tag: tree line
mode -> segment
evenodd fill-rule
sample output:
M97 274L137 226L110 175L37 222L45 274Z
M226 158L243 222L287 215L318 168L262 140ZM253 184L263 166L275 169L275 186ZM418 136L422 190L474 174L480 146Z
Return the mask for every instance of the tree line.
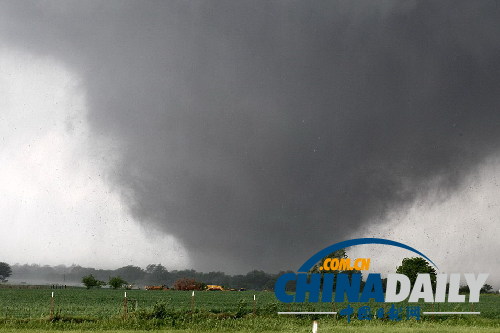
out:
M148 285L165 285L173 288L175 281L186 278L191 279L206 284L212 284L224 286L226 288L241 288L257 290L272 290L277 278L286 272L280 272L276 274L268 273L261 270L253 270L245 274L230 275L220 271L208 272L199 272L191 269L181 270L169 270L161 264L151 264L146 266L146 268L130 265L113 270L84 267L77 265L67 266L63 265L55 266L28 264L22 265L16 264L11 266L12 270L12 279L19 281L30 281L35 280L49 283L72 284L81 284L83 277L91 275L97 280L102 281L108 281L114 277L119 277L131 284L141 287Z
M97 269L76 265L68 266L62 265L56 266L26 265L15 264L11 266L4 262L0 262L0 282L6 282L8 277L12 276L17 281L23 280L30 281L36 280L51 284L56 283L65 284L82 284L94 287L109 285L114 288L121 287L125 284L141 287L148 285L163 285L170 288L182 290L186 288L178 285L182 282L195 281L189 284L212 285L219 285L225 288L260 290L273 290L276 281L279 276L288 272L282 271L276 274L268 273L261 270L253 270L245 274L231 275L218 271L205 273L192 270L174 270L170 271L164 266L160 264L148 264L145 269L137 266L129 265L113 270ZM433 287L435 287L436 271L424 258L404 258L401 265L396 268L396 272L408 276L413 287L418 273L426 273L430 274ZM309 273L323 273L319 267L325 258L348 258L344 250L340 250L326 257L311 269ZM485 293L492 292L492 285L485 284L480 291ZM353 271L331 271L334 273L361 274L361 272ZM295 285L286 286L288 290L295 290ZM385 292L387 278L383 279L383 288ZM467 286L462 286L460 292L467 292ZM361 281L362 287L365 281ZM88 283L84 282L86 278Z

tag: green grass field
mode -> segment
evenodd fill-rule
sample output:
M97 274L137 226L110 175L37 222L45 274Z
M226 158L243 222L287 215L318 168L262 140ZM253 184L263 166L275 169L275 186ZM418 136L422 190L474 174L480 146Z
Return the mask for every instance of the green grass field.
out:
M349 324L344 316L326 315L278 315L277 311L338 311L348 304L319 303L315 304L283 304L277 301L273 292L195 292L194 305L190 292L174 291L155 291L135 290L127 291L127 304L128 314L124 315L124 290L97 289L91 290L75 288L76 289L55 290L53 317L51 321L51 289L0 289L0 331L5 332L14 332L60 330L94 331L101 330L122 332L144 330L156 330L182 332L216 331L239 332L311 332L312 320L318 320L320 332L481 332L500 332L500 295L481 295L481 301L477 304L420 304L422 311L480 311L481 315L450 315L442 316L422 315L420 322L413 319L394 322L387 319L359 320L354 316ZM363 304L351 303L356 313L359 306L370 305L373 312L382 306L387 311L391 304L372 303ZM254 308L253 295L257 298Z

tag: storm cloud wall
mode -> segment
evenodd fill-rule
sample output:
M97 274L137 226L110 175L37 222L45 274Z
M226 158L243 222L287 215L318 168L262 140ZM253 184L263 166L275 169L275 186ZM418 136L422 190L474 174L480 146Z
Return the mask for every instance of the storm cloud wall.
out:
M338 1L292 2L279 1L59 2L11 2L0 4L0 38L5 45L14 46L40 56L56 58L81 76L89 109L88 120L95 137L112 138L117 144L118 158L105 173L111 189L119 192L134 218L152 229L176 236L187 248L196 269L224 269L231 272L259 268L273 271L296 268L316 250L355 234L356 230L372 228L392 209L400 209L431 189L439 189L446 196L487 157L497 152L500 139L500 78L500 9L496 2L367 1L363 2Z

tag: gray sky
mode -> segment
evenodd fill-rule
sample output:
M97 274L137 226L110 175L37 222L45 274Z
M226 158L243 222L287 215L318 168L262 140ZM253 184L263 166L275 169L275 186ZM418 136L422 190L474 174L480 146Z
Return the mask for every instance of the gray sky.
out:
M254 268L269 270L295 269L314 252L337 241L360 236L386 236L414 246L451 270L460 267L456 262L464 258L474 264L478 260L468 253L481 247L485 265L473 269L482 270L498 266L498 150L500 139L500 75L500 10L495 2L356 1L303 1L170 1L166 2L58 1L29 2L4 1L0 2L0 88L2 111L0 132L2 138L0 187L6 195L0 206L0 224L10 232L0 245L6 261L54 263L63 262L115 266L161 262L175 268L189 266L202 270L247 271ZM120 252L112 260L107 253ZM77 249L68 255L70 245Z

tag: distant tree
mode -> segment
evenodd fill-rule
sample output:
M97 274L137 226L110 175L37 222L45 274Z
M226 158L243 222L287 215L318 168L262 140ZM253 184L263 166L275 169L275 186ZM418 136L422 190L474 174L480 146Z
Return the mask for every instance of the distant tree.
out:
M469 293L470 291L469 286L467 285L463 285L459 287L459 293ZM449 286L448 285L447 283L447 290Z
M346 259L347 255L345 249L340 249L324 257L309 270L309 273L325 273L324 271L319 268L322 266L324 261L328 258L333 259L335 258L340 259ZM339 273L342 271L328 271L328 273Z
M146 279L148 283L155 284L161 284L166 282L164 281L171 281L168 283L172 283L175 279L170 280L169 277L169 273L167 269L163 265L159 264L151 264L146 267L145 273L146 271Z
M114 271L114 275L117 275L130 282L137 282L143 279L146 273L144 270L139 267L130 265L128 266L122 267Z
M278 278L278 275L272 274L274 275L270 275L270 277L267 281L261 288L265 290L272 291L274 290L274 287Z
M480 291L482 293L489 293L491 292L493 288L492 286L488 284L484 284Z
M222 285L226 286L230 286L232 281L231 280L231 276L225 274L225 273L218 271L220 272L217 272L201 273L201 276L197 279L208 284Z
M273 277L270 275L261 270L253 270L249 272L244 276L245 285L243 287L250 289L256 290L260 290L265 289L267 284L269 287L269 282ZM274 284L271 286L274 287Z
M89 289L93 287L100 287L105 285L107 284L103 281L97 280L91 273L90 275L84 276L82 279L82 283Z
M7 282L7 278L12 275L12 270L9 264L5 263L6 262L0 262L0 282Z
M111 277L109 280L108 285L110 285L113 289L117 289L123 287L123 286L128 284L128 282L123 279L119 276L115 276L117 277Z
M148 264L146 268L146 273L151 274L162 274L167 271L166 267L160 264Z
M174 289L179 290L204 290L206 286L203 282L199 282L191 278L182 278L177 280L176 280L174 284Z
M401 266L397 267L396 273L406 275L409 279L413 287L416 280L418 273L426 273L430 274L431 280L432 285L435 286L436 277L436 273L435 269L431 266L429 264L426 260L420 257L415 257L411 258L404 258Z

